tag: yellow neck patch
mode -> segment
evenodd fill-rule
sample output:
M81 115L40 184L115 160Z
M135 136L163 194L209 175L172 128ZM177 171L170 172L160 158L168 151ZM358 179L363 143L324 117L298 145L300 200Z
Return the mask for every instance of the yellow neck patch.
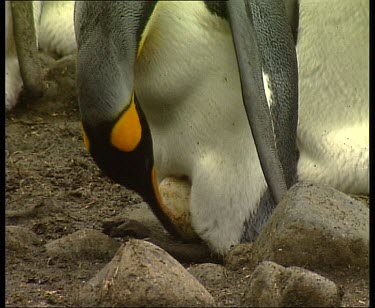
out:
M136 109L134 101L134 95L133 95L131 103L129 107L123 114L114 126L111 133L111 141L112 145L122 151L127 152L133 151L139 143L141 139L142 131L142 127L140 121L139 116Z
M160 3L159 1L155 6L147 22L143 31L138 45L137 56L137 60L140 56L144 45L146 40L149 33L150 27L151 29L154 25L154 18L159 7Z
M90 143L88 138L86 134L82 123L81 122L81 127L83 138L84 144L87 151L89 151L90 147Z
M165 208L164 210L162 199L159 190L159 188L157 180L155 166L154 168L153 166L151 175L152 179L152 183L155 195L158 203L160 207L163 211L164 212Z

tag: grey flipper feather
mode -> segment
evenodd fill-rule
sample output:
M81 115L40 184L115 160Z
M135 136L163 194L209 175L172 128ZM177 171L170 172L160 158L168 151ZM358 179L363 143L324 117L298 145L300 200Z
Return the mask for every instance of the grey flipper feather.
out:
M294 39L294 43L296 46L298 36L299 16L299 1L297 0L284 0L284 2L286 10L286 14L288 22L291 28L291 31Z
M296 50L291 30L283 2L276 0L252 0L250 3L252 12L253 20L263 64L263 70L269 77L270 81L269 86L272 92L273 102L271 106L271 112L278 155L284 172L287 188L289 188L296 182L296 177L297 159L298 155L296 143L296 138L298 118L298 71Z
M274 200L276 204L281 200L287 189L287 183L283 172L284 167L279 160L278 153L276 148L275 139L281 141L277 131L275 130L276 137L272 130L273 124L270 116L270 112L265 95L262 79L262 65L272 74L274 72L268 68L273 65L278 65L277 58L283 56L283 50L274 50L273 46L266 46L271 42L265 37L265 33L269 35L263 27L271 24L272 28L276 27L283 35L283 31L277 28L281 19L284 18L283 22L286 22L284 2L278 2L274 3L269 1L260 5L249 0L243 1L228 1L227 6L228 16L230 21L240 74L243 97L246 111L264 174ZM270 10L266 16L266 20L260 21L259 18L264 17L257 13L257 8ZM277 91L280 86L278 82L273 86ZM271 75L270 78L272 84L275 78ZM272 16L277 18L275 21L270 19ZM280 16L280 10L285 14ZM267 56L261 54L267 51ZM285 101L281 104L285 107ZM288 163L284 166L288 169ZM255 14L251 13L255 9ZM272 55L268 55L268 50ZM265 63L265 61L270 61L270 63ZM290 80L284 80L285 83ZM290 27L289 32L291 39Z

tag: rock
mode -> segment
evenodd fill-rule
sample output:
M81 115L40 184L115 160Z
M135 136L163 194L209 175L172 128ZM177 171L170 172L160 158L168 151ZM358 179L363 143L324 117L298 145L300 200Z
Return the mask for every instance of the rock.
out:
M83 229L59 239L51 241L45 245L47 253L51 257L66 259L88 260L94 260L98 259L103 260L109 260L114 256L120 245L117 241L97 230L91 229Z
M77 297L77 305L84 306L169 306L214 306L214 300L209 292L179 263L163 250L153 244L140 240L131 239L119 249L112 261L105 266L102 270L81 289Z
M252 267L253 263L252 258L254 248L253 247L253 243L242 243L237 245L236 245L229 251L225 257L225 260L224 260L226 268L230 269L231 270L237 270L246 267Z
M43 242L35 233L28 229L23 227L17 226L6 226L6 247L7 251L24 252L29 249L33 246L40 246Z
M56 61L51 62L50 64L51 64L47 74L47 77L59 75L59 77L74 76L75 76L76 66L76 56L77 55L73 54L61 58Z
M295 265L311 269L321 269L333 267L345 268L350 267L365 268L369 267L369 209L363 204L332 188L308 183L299 183L290 189L280 204L276 208L255 242L253 254L254 262L265 260L270 260L285 266Z
M221 283L222 283L222 281L226 279L226 276L225 269L222 265L211 263L204 263L202 264L198 264L191 266L188 268L188 272L194 276L202 285L206 287L213 288Z
M273 262L265 261L258 266L250 277L249 286L249 291L245 294L244 299L242 304L257 307L339 307L341 303L342 295L335 283L311 271L296 267L292 267L286 268Z
M243 304L258 307L264 306L273 307L277 307L281 305L282 299L282 292L281 288L280 281L285 270L285 268L275 263L267 261L264 261L258 266L252 274L250 278L249 285L249 291L245 295Z
M290 275L283 290L282 307L337 307L341 306L341 302L343 294L334 282L318 274L302 268L296 267L290 267L285 270L285 272Z

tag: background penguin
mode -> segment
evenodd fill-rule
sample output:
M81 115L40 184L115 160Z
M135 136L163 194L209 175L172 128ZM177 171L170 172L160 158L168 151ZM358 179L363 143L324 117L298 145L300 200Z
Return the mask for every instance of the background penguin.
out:
M59 57L65 56L73 53L76 48L73 13L74 13L74 1L33 1L34 29L37 39L35 43L41 50L49 54ZM13 24L11 8L11 1L6 1L6 67L6 97L5 102L6 110L13 108L16 104L23 85L22 76L21 78L17 51L14 42Z
M12 16L11 1L6 1L5 4L5 19L6 17L5 26L6 58L5 62L6 64L6 76L5 80L6 84L5 97L5 104L6 110L9 110L15 106L22 88L23 83L21 75L20 70L16 47L14 39L13 20ZM41 11L41 2L33 2L34 29L36 28L40 17ZM36 39L35 43L36 47L38 45L38 41ZM38 38L38 34L36 32L36 38Z
M339 0L323 1L301 0L299 6L300 14L297 50L299 65L299 97L300 101L298 135L297 141L300 154L298 165L298 180L308 180L328 185L345 192L353 194L369 194L369 0Z
M186 235L167 208L159 193L158 184L164 179L171 177L181 179L183 185L190 187L188 206L192 228L199 237L208 243L215 252L224 253L233 245L255 237L274 205L266 184L242 100L240 78L231 29L223 9L225 2L210 8L210 2L150 2L77 2L75 12L75 28L78 47L77 70L77 84L85 144L98 165L110 178L139 193L150 206L167 230L182 237L195 237L190 233ZM272 80L273 72L270 67L273 57L261 59L266 77ZM263 7L259 3L254 9L253 19L259 21ZM279 97L272 90L268 103L277 105ZM276 80L265 87L273 89L280 89ZM275 126L276 144L282 136ZM265 44L260 50L264 53L272 51ZM262 89L256 89L265 97L265 90L261 82ZM287 29L285 11L283 7L285 23L281 29ZM295 155L295 141L289 150ZM260 78L262 66L256 62ZM262 29L263 24L259 22L257 28ZM296 128L297 116L293 118ZM291 33L288 38L292 42Z
M74 27L74 1L45 1L43 4L43 9L40 20L39 35L39 47L45 52L53 55L57 58L63 57L72 54L76 51L76 45Z

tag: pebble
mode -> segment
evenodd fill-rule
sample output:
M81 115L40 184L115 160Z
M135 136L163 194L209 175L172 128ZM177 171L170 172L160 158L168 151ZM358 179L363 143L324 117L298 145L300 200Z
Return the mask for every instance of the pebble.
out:
M114 239L97 230L91 229L83 229L58 239L45 244L46 252L50 257L74 260L99 260L110 261L120 246L120 244Z
M302 268L296 267L291 267L287 268L270 261L264 261L257 267L250 277L249 286L249 290L245 295L242 304L247 306L262 307L340 307L343 294L335 283L318 274Z
M189 273L193 275L202 285L208 288L214 288L221 284L226 278L226 271L225 267L219 264L211 263L203 263L201 264L196 264L191 266L187 269Z
M34 246L40 246L43 242L34 232L24 227L16 226L6 226L6 237L5 242L7 251L11 251L23 253L27 250L32 248Z
M131 239L122 246L111 261L93 278L84 285L77 296L78 300L76 304L80 306L109 306L113 307L124 306L182 306L186 307L199 306L215 306L214 300L210 293L178 262L162 249L146 241Z

